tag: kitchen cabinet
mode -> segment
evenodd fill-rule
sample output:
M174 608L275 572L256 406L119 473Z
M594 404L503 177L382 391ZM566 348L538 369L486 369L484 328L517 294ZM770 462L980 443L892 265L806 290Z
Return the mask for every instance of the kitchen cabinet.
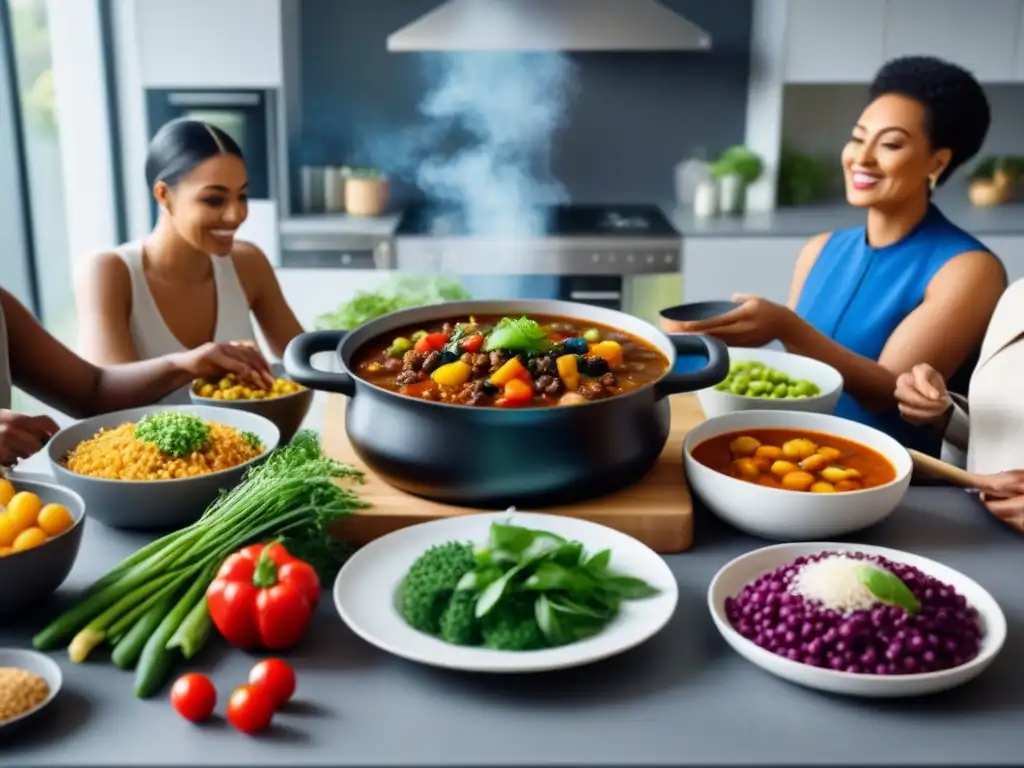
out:
M736 292L755 294L771 301L784 304L787 300L792 271L800 249L810 236L802 237L685 237L683 247L683 295L686 303L714 300L727 300Z
M1019 46L1022 0L984 0L980 2L965 2L961 0L889 0L885 26L884 55L886 59L906 55L923 54L937 56L967 68L982 82L1008 82L1014 80L1015 58Z
M848 83L869 82L883 62L887 0L788 0L785 54L785 81L792 83Z
M185 88L279 88L283 82L282 49L281 0L124 0L135 3L134 9L141 80L144 88L162 87Z

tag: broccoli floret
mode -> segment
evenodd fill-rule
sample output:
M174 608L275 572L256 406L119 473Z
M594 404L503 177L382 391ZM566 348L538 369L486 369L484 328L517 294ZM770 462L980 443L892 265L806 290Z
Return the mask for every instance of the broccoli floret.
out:
M474 590L457 590L452 596L440 619L440 638L446 642L458 645L471 646L480 644L480 627L475 615L475 607L478 595Z
M416 629L436 636L440 630L440 620L459 581L464 574L475 568L472 545L460 542L449 542L429 548L413 563L402 582L401 595L401 608L404 619Z
M485 646L496 650L517 651L537 650L546 647L547 643L534 615L534 599L529 596L516 596L503 599L482 621L482 635Z

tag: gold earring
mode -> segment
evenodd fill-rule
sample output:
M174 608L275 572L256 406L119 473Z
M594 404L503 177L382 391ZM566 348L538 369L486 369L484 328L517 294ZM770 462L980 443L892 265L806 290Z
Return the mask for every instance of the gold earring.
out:
M936 189L937 183L937 177L929 177L929 188L932 192Z

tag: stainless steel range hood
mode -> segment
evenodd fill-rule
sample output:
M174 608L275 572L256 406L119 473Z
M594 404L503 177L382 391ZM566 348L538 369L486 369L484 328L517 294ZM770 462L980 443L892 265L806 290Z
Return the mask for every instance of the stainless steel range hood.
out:
M543 51L684 51L707 50L711 48L711 36L704 30L656 0L450 0L387 37L387 50L395 52L459 52L482 51L532 52Z

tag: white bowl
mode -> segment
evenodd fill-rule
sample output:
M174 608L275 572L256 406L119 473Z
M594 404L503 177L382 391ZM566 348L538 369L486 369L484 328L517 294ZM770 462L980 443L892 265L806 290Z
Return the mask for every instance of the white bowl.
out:
M700 390L697 394L705 416L711 418L735 411L762 410L788 410L832 414L843 390L843 377L835 368L814 359L778 350L763 348L747 348L729 347L730 365L739 362L756 361L796 379L805 379L819 386L820 394L815 397L778 399L740 396L710 388Z
M826 414L777 410L735 412L707 420L690 431L684 442L684 463L689 486L716 515L737 528L752 535L780 541L812 540L842 536L875 525L890 515L902 500L910 484L912 461L906 449L891 437L866 425ZM880 453L892 463L896 476L891 483L862 490L830 494L799 492L771 488L740 480L707 467L692 458L692 451L698 443L720 434L760 428L774 428L813 431L830 434L859 443Z
M888 548L864 545L814 542L775 545L753 551L731 561L714 576L708 591L708 606L716 627L731 647L743 657L768 672L796 684L832 693L861 697L890 698L927 695L957 687L975 678L991 664L1005 643L1007 628L1005 616L994 598L976 582L959 572L927 558ZM979 613L983 634L978 655L959 667L928 673L886 676L852 673L816 667L790 660L762 648L733 629L725 613L725 600L737 595L744 586L761 575L801 556L818 554L825 551L859 552L882 557L914 567L954 588Z
M9 727L23 721L37 713L52 702L62 687L62 673L60 667L49 657L36 651L16 648L0 648L0 667L10 667L23 669L42 677L47 683L49 690L47 697L40 703L32 709L16 717L6 721L0 722L0 728Z

